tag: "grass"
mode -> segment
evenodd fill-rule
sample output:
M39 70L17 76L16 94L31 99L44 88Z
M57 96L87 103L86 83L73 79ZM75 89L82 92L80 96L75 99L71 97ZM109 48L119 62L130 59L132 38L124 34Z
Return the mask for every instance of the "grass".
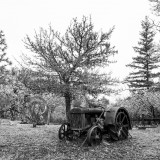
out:
M58 140L58 133L59 125L51 125L39 126L33 129L31 124L20 124L16 122L9 123L4 123L0 125L0 159L5 160L50 160L104 160L102 159L109 160L152 160L150 159L156 160L160 159L160 127L156 128L151 128L144 130L139 130L134 128L130 133L132 137L128 139L123 141L119 141L110 143L104 140L101 144L97 146L89 147L85 145L81 148L82 140L71 142L68 141L64 142Z

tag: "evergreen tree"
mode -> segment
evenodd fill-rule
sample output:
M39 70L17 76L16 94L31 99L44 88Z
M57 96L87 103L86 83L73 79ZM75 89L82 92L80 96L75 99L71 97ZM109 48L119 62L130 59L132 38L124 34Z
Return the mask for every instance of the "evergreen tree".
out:
M154 71L160 66L158 65L159 59L159 55L158 57L157 51L155 45L153 41L154 41L155 32L152 24L149 20L147 16L144 18L146 19L141 22L142 30L140 33L140 40L138 43L138 47L133 47L135 52L139 54L135 57L133 57L133 59L132 63L127 65L129 67L133 68L134 70L134 71L130 73L126 80L129 84L130 89L135 90L141 90L148 89L154 85L153 79L157 77L159 77L159 73Z
M0 30L0 64L1 62L0 68L2 69L6 68L4 67L11 64L11 63L7 57L6 59L6 52L5 52L7 48L7 46L4 33L2 33L4 32Z
M4 33L2 33L4 32L0 30L0 84L6 84L7 79L6 77L8 73L7 72L5 69L5 68L7 65L11 65L11 63L7 57L6 59L6 52L7 46Z

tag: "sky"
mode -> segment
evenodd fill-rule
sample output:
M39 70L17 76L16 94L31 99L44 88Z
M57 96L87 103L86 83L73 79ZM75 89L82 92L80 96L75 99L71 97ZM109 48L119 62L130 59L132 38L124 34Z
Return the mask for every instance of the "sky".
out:
M20 62L20 57L22 53L26 53L27 51L24 46L23 40L26 35L33 36L35 30L38 31L40 27L47 28L51 24L54 30L64 33L73 18L77 17L80 21L83 16L91 16L96 31L101 31L106 32L115 25L115 29L111 37L111 45L115 47L118 53L114 58L117 62L109 67L106 71L112 71L114 77L116 77L122 80L128 75L129 69L125 65L131 62L134 54L133 46L136 46L139 39L139 33L141 30L141 21L144 20L145 16L153 17L150 4L148 0L0 0L0 30L3 30L5 35L8 47L7 52L8 57L13 61L13 65L17 65L15 58Z

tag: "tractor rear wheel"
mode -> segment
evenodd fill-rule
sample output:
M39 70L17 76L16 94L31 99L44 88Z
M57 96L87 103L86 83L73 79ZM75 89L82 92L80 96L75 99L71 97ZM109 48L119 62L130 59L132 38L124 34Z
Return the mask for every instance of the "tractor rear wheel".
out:
M129 121L128 117L125 112L121 111L117 113L115 120L115 124L110 126L109 127L109 132L111 139L116 140L116 141L119 140L123 140L128 138L129 132Z

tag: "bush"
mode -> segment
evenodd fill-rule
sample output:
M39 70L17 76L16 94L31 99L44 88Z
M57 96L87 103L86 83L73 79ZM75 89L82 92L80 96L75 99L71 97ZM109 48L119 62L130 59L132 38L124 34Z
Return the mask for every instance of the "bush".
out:
M133 94L129 97L123 100L121 100L117 101L116 105L121 107L125 107L128 111L130 115L131 119L136 120L138 120L143 113L147 118L152 117L152 111L151 109L153 105L155 116L156 118L160 118L160 92L145 92L141 94Z
M57 106L54 111L53 113L52 111L50 122L52 123L56 123L61 124L66 121L65 106Z

